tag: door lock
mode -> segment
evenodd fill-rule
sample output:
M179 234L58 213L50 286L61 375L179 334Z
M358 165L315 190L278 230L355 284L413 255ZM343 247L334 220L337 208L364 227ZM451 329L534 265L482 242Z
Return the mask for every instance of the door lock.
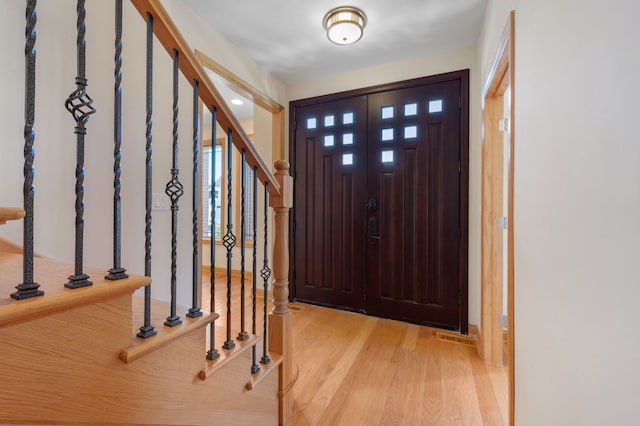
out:
M375 198L370 198L367 202L366 204L366 208L370 211L376 211L377 209L377 201Z
M377 226L377 222L375 218L373 217L369 217L368 222L368 241L371 245L372 244L376 241L374 240L379 240L383 237L376 235L375 236Z

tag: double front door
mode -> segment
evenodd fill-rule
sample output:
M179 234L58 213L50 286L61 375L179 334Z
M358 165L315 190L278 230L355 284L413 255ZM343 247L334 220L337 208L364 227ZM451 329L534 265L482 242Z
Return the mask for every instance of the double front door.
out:
M376 315L432 324L465 331L466 289L466 226L462 226L462 218L466 222L466 187L463 183L467 168L463 130L464 112L462 91L465 81L455 78L430 83L428 77L424 84L354 95L340 99L294 102L295 138L292 142L295 194L293 218L293 292L296 299L371 313Z

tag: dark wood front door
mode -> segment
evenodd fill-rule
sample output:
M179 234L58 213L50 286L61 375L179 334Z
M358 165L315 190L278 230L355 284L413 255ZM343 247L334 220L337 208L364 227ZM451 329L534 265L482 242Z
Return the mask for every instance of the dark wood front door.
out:
M411 81L406 87L396 87L291 104L295 120L292 160L295 180L293 264L293 292L296 299L361 311L376 315L441 326L466 332L466 284L466 248L467 192L463 176L466 176L468 147L465 137L464 84L462 78L441 78Z

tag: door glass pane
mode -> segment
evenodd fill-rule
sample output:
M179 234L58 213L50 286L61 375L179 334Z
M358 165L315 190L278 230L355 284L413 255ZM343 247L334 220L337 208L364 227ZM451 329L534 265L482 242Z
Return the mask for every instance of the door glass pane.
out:
M314 116L313 118L308 118L307 121L307 130L316 129L317 125L317 120Z
M417 137L417 126L413 125L414 126L405 126L404 129L404 138L407 139L412 139Z
M343 124L345 125L349 124L353 124L354 120L354 115L352 112L348 112L343 114Z
M329 147L334 146L334 135L327 135L325 136L324 137L324 145L325 147Z
M383 130L382 128L381 139L383 141L393 141L394 137L394 129L392 128L384 128Z
M202 232L204 238L211 238L211 208L212 200L215 210L215 224L213 227L215 239L221 239L221 192L222 170L222 149L221 145L216 145L215 178L211 169L211 160L212 150L211 146L204 147L202 151L203 155L203 176L202 195L203 199L202 208L203 227Z
M386 150L381 152L381 159L383 163L389 163L393 162L393 156L394 158L393 151L394 150Z
M351 153L345 153L347 154L343 154L342 160L342 164L345 165L352 165L353 163L353 154Z
M417 103L413 103L409 104L405 104L404 107L404 115L407 116L413 116L417 115Z
M343 136L342 141L343 145L352 145L353 143L353 133L345 133L347 134L343 134Z
M429 101L428 108L429 113L435 113L442 112L443 110L443 101L440 99L436 100Z
M324 126L326 127L330 127L334 126L335 122L335 116L333 115L328 115L324 117Z
M394 117L394 106L386 106L381 108L381 118L384 119L390 119Z

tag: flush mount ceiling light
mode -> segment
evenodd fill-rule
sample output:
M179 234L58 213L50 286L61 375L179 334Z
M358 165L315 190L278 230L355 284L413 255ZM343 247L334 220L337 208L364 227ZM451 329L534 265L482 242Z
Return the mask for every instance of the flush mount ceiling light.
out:
M361 10L354 7L344 6L330 10L325 16L323 20L324 29L326 29L328 38L335 44L344 45L355 43L362 37L363 31L366 24L366 15Z
M242 100L235 98L237 99L233 99L232 98L231 103L238 106L243 105L244 102Z

